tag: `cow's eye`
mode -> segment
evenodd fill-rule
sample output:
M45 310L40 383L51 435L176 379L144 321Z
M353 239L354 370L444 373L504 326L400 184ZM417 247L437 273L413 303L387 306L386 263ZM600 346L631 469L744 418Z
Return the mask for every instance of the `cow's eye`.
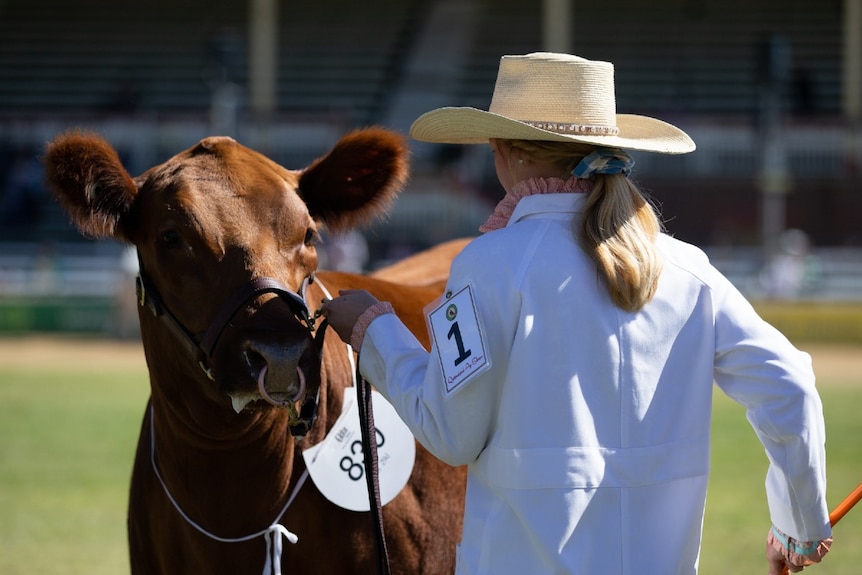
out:
M168 230L162 234L161 239L163 243L166 247L175 247L179 245L181 241L181 237L179 233L175 230Z
M312 246L317 243L318 235L316 230L312 228L308 228L306 232L304 241L306 246Z

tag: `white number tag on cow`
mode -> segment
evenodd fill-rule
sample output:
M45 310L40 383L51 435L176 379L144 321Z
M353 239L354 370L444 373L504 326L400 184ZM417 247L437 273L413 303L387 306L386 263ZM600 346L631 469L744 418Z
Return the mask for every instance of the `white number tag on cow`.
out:
M324 440L302 453L310 475L317 489L331 502L343 508L354 511L370 511L370 505L365 473L358 408L355 388L351 387L344 390L344 403L342 413ZM412 472L415 460L415 440L409 429L399 417L390 403L377 390L372 390L372 406L376 432L380 496L383 506L391 501L405 486Z
M472 378L491 367L490 361L487 355L485 337L476 312L471 286L467 285L454 294L447 293L440 304L427 314L430 330L436 347L446 386L446 394L450 395Z

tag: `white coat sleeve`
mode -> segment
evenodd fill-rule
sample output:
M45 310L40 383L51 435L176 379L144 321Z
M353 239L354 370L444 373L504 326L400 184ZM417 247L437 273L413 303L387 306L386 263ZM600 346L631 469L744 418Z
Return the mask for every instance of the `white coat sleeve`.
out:
M800 541L819 541L831 536L826 498L825 428L821 401L817 391L810 356L794 347L780 332L760 318L748 301L724 277L713 282L716 345L715 382L726 394L745 407L747 417L764 447L769 461L766 483L767 500L772 521L777 528Z
M438 458L452 465L468 464L476 460L487 445L493 432L500 392L508 362L508 357L520 307L520 296L516 289L500 289L500 284L514 285L505 281L480 281L481 272L475 271L488 263L487 251L476 253L471 250L476 241L453 261L448 288L455 293L468 284L472 287L477 313L488 339L487 344L490 368L476 375L452 392L447 391L443 372L433 340L430 355L394 314L385 314L373 320L365 333L359 357L359 370L389 401L420 443Z

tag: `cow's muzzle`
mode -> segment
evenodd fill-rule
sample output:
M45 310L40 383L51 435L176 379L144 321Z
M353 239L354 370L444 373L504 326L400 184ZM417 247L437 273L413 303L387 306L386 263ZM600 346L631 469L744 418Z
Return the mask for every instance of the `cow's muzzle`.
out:
M306 373L316 375L314 385L310 385L305 374L297 367L298 377L301 384L295 395L289 398L274 396L272 392L268 392L263 382L266 377L266 367L258 377L258 387L264 400L278 407L286 407L290 412L290 425L292 433L297 437L303 437L310 428L315 415L320 383L319 373L326 321L322 320L319 326L314 325L320 315L310 313L304 297L306 288L314 280L313 275L304 280L299 293L293 292L277 280L267 277L254 278L242 287L217 313L206 332L201 337L188 330L164 304L157 291L144 272L143 265L139 260L140 271L136 284L139 304L149 309L154 316L161 319L172 333L185 344L209 379L215 380L212 365L213 354L224 331L238 311L245 308L251 301L267 293L274 293L287 303L292 313L312 336L315 366L306 369ZM297 411L296 404L302 400L302 407Z

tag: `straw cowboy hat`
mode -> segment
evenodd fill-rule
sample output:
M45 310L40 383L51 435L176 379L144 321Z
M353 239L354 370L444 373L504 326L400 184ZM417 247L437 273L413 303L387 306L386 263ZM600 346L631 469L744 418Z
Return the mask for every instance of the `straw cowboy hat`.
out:
M687 134L671 124L645 116L616 113L613 64L565 54L538 52L525 55L508 55L502 57L489 111L468 107L446 107L433 110L420 116L410 128L410 136L419 141L438 143L465 144L488 143L489 138L580 142L606 147L648 151L669 154L681 154L693 151L696 145Z

